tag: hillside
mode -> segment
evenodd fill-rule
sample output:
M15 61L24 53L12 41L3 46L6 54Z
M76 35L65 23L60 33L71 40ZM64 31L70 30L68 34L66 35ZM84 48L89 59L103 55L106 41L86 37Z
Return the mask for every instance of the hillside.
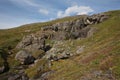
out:
M51 21L42 23L37 23L24 25L17 28L10 29L6 30L0 30L0 56L1 54L0 61L0 78L3 80L7 80L9 77L9 80L28 80L29 77L32 80L120 80L120 26L120 10L115 10L117 11L111 11L90 16L85 15L81 16L76 16L68 17ZM103 19L105 15L105 20L100 20L100 18ZM5 66L4 72L2 72L2 70ZM22 78L20 77L24 77L24 79ZM77 26L80 25L82 26Z

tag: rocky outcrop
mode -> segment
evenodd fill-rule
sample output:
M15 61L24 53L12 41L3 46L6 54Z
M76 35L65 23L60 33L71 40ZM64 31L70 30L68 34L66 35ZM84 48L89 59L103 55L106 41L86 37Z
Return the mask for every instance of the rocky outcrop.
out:
M96 15L88 16L84 16L75 20L68 21L52 24L54 25L48 26L43 26L41 29L41 31L34 33L36 34L31 34L23 37L22 41L15 47L20 50L17 54L16 53L15 59L21 62L21 64L29 65L29 67L26 71L27 74L30 78L31 76L31 74L28 72L37 72L34 74L32 76L41 80L45 80L43 79L47 77L46 76L50 74L48 71L51 64L51 61L56 61L62 59L66 59L72 56L78 55L84 51L85 46L76 46L76 47L72 52L73 47L70 47L63 41L67 40L71 40L81 38L79 39L84 38L92 36L96 30L95 28L90 27L90 25L97 24L102 22L109 17L107 16L109 15L102 14L98 14ZM52 41L50 40L54 41L54 45L53 43L52 46L47 47L49 46L46 44L46 41ZM21 76L17 75L17 77L16 76L12 78L20 78L21 80ZM75 44L67 43L73 45ZM34 64L31 64L32 63Z
M20 51L16 54L15 59L21 62L21 64L30 64L34 62L34 58L29 52L25 50L22 50Z
M51 60L51 61L57 61L61 59L67 59L71 57L77 55L83 52L84 51L85 46L76 46L76 48L74 50L72 50L73 48L70 47L74 44L71 41L69 41L69 44L66 43L65 41L56 41L53 46L50 50L46 52L46 54L44 55L44 58L48 59L48 60ZM69 45L69 46L68 46Z
M33 34L32 34L25 36L22 40L17 46L16 48L21 49L25 49L29 51L33 51L37 50L42 49L44 50L45 46L45 36L37 36Z
M65 40L70 39L85 38L88 36L91 36L94 32L95 30L88 25L97 24L103 21L108 18L108 15L104 14L96 14L98 15L87 16L87 15L72 21L67 21L59 23L56 23L51 26L43 26L41 29L42 31L35 33L37 34L32 34L25 36L22 40L17 46L16 48L21 49L25 49L31 52L33 52L37 50L40 50L41 49L45 51L45 47L46 47L45 43L45 39L56 40Z
M73 54L71 53L67 50L65 50L61 48L52 48L50 51L46 52L46 54L47 55L43 56L49 60L56 61L60 59L67 59L68 58Z
M59 47L56 51L56 46L54 49L54 47L49 51L47 51L45 41L46 39L53 40L58 40L56 41L65 40L72 39L83 38L90 37L96 30L96 29L89 26L89 25L96 24L97 24L103 21L108 18L108 15L102 14L96 14L98 15L87 16L87 15L72 21L67 21L59 23L54 24L51 26L44 26L40 29L43 31L36 32L38 33L28 35L24 37L20 43L18 44L16 48L20 49L24 49L34 54L35 52L39 52L39 50L42 50L46 52L47 56L49 56L49 58L57 60L58 59L64 58L68 58L71 55L69 51L62 50L60 49L59 51ZM27 54L25 55L26 52L20 51L16 56L18 57L17 55L20 54L24 54L23 56L24 60L18 59L23 62L26 61L26 57L30 56ZM60 54L60 55L58 54L57 57L55 53L61 53ZM80 50L77 51L77 52L78 53Z
M91 28L88 27L89 25L96 24L103 22L104 20L108 18L108 15L102 14L96 14L98 15L86 16L85 16L79 19L72 21L67 21L60 23L53 24L52 26L45 26L41 28L41 30L46 31L54 31L57 33L52 35L54 35L54 39L61 40L69 39L73 38L74 39L79 38L83 38L87 36L87 33Z
M88 25L95 24L97 24L104 21L105 20L109 17L108 15L104 14L100 13L102 14L91 15L93 16L87 16L87 15L82 17L79 19L72 21L67 21L59 23L54 24L51 26L44 26L40 29L44 31L50 30L57 31L75 32L77 31L80 30Z

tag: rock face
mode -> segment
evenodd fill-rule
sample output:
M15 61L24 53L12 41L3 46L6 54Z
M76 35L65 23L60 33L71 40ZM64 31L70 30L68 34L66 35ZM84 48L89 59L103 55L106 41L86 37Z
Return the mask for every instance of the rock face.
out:
M21 49L25 49L29 51L33 51L37 50L42 49L44 50L45 46L45 41L44 36L37 36L33 34L30 35L26 36L25 36L22 41L18 44L16 48Z
M16 54L15 59L20 61L22 65L23 64L30 64L34 62L34 58L30 53L25 50L22 50L20 51Z

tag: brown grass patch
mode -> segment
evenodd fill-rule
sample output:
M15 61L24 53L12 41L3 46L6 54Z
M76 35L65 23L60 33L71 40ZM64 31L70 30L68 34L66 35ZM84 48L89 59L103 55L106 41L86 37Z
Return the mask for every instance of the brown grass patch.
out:
M94 53L88 54L86 54L88 55L84 57L81 61L84 65L85 64L90 63L92 60L97 59L95 58L99 56L97 52Z
M110 56L107 57L101 61L101 62L99 66L101 70L107 70L111 68L112 68L113 64L113 58Z

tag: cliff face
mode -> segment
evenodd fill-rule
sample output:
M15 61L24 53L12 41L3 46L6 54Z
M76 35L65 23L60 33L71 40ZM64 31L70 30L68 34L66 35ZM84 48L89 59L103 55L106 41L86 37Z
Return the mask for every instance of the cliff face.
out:
M120 12L119 11L113 12L103 13L102 13L89 16L87 15L76 16L77 18L72 19L59 22L60 21L50 24L50 25L47 23L42 26L40 30L31 32L32 30L28 29L23 32L28 35L25 35L18 43L14 49L10 49L8 54L7 63L11 65L9 62L10 59L15 60L15 64L11 64L15 66L10 66L10 71L2 76L0 77L5 77L5 79L8 78L8 80L90 80L115 80L120 78L118 70L119 70L119 64L115 62L117 61L115 60L119 60L119 50L120 44L119 46L120 36L119 38L120 32L119 33L120 28L119 25L120 15L119 17ZM0 66L0 72L4 73L4 66L5 68L4 64L1 68Z

